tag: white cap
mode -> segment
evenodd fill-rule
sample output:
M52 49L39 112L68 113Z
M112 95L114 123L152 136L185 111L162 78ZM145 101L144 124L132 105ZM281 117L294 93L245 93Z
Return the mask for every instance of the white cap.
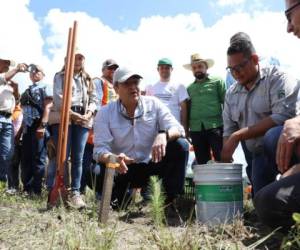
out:
M124 82L129 79L129 78L134 76L138 78L144 78L141 75L124 67L122 67L115 70L113 77L113 85L117 84L115 83L120 83Z

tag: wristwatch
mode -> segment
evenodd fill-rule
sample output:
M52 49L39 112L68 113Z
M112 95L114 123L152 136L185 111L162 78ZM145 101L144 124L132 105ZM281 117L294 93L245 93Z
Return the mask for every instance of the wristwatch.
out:
M168 130L159 130L158 133L165 133L166 135L167 142L169 139L169 135Z

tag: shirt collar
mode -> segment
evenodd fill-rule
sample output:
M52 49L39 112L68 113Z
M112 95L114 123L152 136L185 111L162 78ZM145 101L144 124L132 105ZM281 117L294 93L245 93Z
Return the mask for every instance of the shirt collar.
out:
M125 106L121 103L120 99L117 100L118 110L119 112L125 119L130 120L134 120L140 118L144 116L144 107L141 97L138 102L138 104L135 110L134 117L132 117L132 118L128 116Z
M207 75L203 80L202 79L200 83L202 83L208 80L211 80L211 77L208 73ZM195 79L193 83L198 83L196 79Z
M262 68L259 65L259 68L257 76L255 80L255 83L250 90L247 90L244 86L240 85L237 81L236 86L236 88L234 90L235 93L240 92L249 92L251 91L258 86L261 81L262 80L267 76L267 72Z

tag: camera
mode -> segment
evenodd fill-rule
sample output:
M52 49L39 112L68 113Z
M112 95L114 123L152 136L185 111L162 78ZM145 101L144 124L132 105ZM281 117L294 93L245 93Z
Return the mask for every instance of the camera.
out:
M38 65L33 64L29 64L28 66L27 64L27 67L26 71L30 73L35 73L39 71L39 70L37 66Z

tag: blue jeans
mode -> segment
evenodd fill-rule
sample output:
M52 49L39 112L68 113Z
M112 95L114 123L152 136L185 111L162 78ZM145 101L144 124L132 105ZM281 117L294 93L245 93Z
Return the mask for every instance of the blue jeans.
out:
M22 139L21 162L21 177L24 189L24 191L33 192L37 194L41 193L42 184L42 180L44 176L45 172L45 168L47 163L47 152L46 145L49 134L47 130L43 138L37 140L36 134L37 126L33 126L31 127L27 127L27 131L23 135Z
M68 129L68 135L67 146L66 159L68 159L71 152L71 192L79 192L81 179L82 175L82 167L84 150L86 143L88 135L88 128L85 128L79 125L71 124ZM54 181L56 168L56 164L54 164L55 160L51 160L53 165L49 167L48 177L47 184L49 190L54 185ZM53 140L57 148L58 139L59 123L52 126ZM67 168L65 163L65 174Z
M13 153L13 128L12 123L0 122L0 181L6 182L7 180L7 176Z
M263 153L255 154L252 155L253 158L252 163L252 172L251 176L254 194L255 195L260 189L269 184L275 180L278 173L276 162L276 157L277 143L283 126L279 126L269 129L264 136L263 141L264 146Z
M87 185L89 186L90 180L92 176L91 174L93 170L93 165L94 167L95 163L93 159L93 153L94 145L88 143L85 145L83 157L82 172L81 183L80 188L80 192L84 193Z

